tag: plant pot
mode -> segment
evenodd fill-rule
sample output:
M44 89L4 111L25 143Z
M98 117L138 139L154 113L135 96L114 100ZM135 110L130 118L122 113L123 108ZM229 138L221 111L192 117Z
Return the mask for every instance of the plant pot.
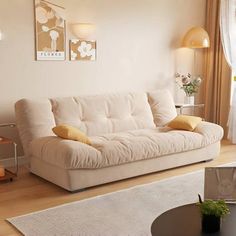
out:
M212 233L220 231L221 219L220 217L216 217L215 215L202 215L202 231L206 233Z
M184 101L185 105L186 104L194 105L194 96L185 96Z

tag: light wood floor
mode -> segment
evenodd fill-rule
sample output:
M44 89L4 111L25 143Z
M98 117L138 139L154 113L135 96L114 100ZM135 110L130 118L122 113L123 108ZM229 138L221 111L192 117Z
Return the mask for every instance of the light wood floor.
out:
M87 198L123 189L131 187L136 185L148 183L174 176L180 175L186 173L201 169L207 166L215 166L236 161L236 145L232 145L226 141L222 141L222 147L220 156L213 161L195 164L170 170L160 172L117 182L91 188L82 192L74 193L70 193L40 178L29 173L26 167L21 167L19 177L11 183L0 183L0 236L21 235L10 224L5 221L6 218L12 217L44 209L62 204Z

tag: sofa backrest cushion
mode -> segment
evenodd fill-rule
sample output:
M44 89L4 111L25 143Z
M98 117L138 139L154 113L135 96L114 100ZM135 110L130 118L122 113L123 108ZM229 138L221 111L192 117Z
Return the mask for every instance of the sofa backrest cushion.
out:
M131 93L127 94L100 95L90 96L84 96L65 98L57 98L51 99L52 107L52 111L54 115L56 124L69 124L78 128L85 133L90 136L136 129L152 128L155 127L151 110L146 93Z
M173 98L171 94L168 89L164 89L162 90L158 90L151 92L148 93L148 97L149 103L150 104L154 119L155 125L158 127L164 126L166 125L177 116L177 112L175 106L175 104Z

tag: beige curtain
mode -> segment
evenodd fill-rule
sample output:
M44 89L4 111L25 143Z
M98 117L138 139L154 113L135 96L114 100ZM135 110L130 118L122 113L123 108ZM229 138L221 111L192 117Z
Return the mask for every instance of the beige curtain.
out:
M231 70L228 65L225 58L221 42L220 29L219 21L220 17L220 0L206 0L206 29L209 34L210 40L210 47L205 52L205 60L204 77L205 85L204 89L205 115L206 120L212 122L216 123L222 126L225 131L225 136L227 133L227 123L230 105L231 78Z

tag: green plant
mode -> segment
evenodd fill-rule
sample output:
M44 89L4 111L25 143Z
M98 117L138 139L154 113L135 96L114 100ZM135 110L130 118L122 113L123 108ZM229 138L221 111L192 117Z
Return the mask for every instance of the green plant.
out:
M175 74L176 82L182 90L183 89L186 95L187 96L191 96L198 92L200 86L202 81L200 77L192 77L192 76L189 72L187 75L178 73Z
M223 217L228 214L230 213L229 209L224 200L216 200L218 201L210 200L205 200L205 201L197 203L197 205L199 205L201 212L202 215L213 215L217 217Z

